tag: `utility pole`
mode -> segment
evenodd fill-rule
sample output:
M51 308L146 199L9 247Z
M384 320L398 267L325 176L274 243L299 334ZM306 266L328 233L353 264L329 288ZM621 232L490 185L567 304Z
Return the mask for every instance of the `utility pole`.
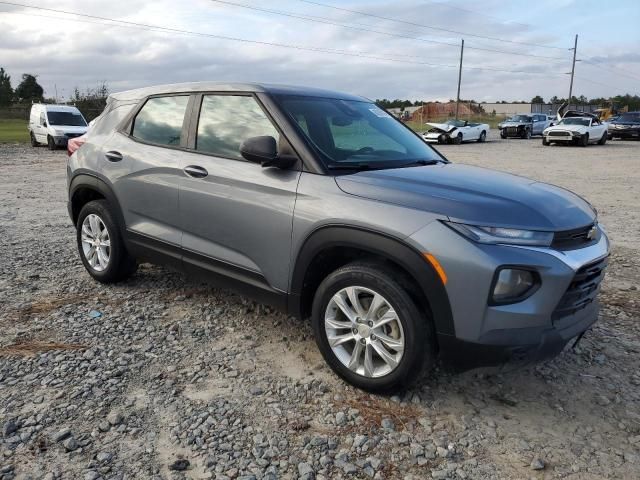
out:
M570 109L570 101L571 103L573 85L575 68L576 58L577 48L578 36L576 33L573 51L573 58L571 74L570 85L569 95L568 102L568 107L566 108Z
M455 113L455 119L458 120L459 107L460 97L461 77L462 71L463 53L464 49L464 39L462 39L461 42L460 63L459 68L459 75L458 80L457 95ZM575 56L574 59L575 61Z
M57 84L54 84L55 94L55 102L57 105L58 101L57 88Z

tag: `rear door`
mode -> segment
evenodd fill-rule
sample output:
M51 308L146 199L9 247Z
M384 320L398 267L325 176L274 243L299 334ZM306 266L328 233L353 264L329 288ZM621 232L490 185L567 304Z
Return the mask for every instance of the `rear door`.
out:
M133 242L170 254L179 265L181 236L178 199L180 182L182 175L179 156L186 142L186 114L190 95L177 95L155 96L148 98L121 132L115 133L102 147L101 172L109 179L120 202L128 234Z
M264 168L259 164L246 161L239 152L240 144L249 137L268 135L277 138L280 153L290 153L291 147L253 94L210 93L197 96L191 123L189 146L191 152L181 155L180 217L183 234L182 242L184 267L188 269L206 270L231 276L259 287L267 287L285 291L288 283L293 211L300 172L299 166L290 169Z

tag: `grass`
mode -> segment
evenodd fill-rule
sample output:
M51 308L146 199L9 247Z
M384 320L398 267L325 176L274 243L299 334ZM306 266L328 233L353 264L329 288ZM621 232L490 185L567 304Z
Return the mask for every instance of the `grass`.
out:
M470 116L472 117L460 116L459 120L467 120L471 123L484 123L489 124L492 129L496 129L498 124L504 120L504 117L500 116ZM440 117L434 118L425 119L424 122L416 121L409 121L405 124L417 132L421 132L426 131L428 127L423 124L427 122L434 123L444 123L448 120L454 119L451 117Z
M27 120L5 119L0 119L0 143L4 143L29 142L29 134L27 128Z

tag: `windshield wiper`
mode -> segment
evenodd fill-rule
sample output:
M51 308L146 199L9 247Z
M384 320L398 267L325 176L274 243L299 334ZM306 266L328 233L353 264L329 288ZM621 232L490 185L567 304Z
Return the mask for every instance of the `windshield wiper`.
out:
M445 163L441 160L433 159L435 160L419 160L413 161L395 166L394 168L401 168L415 166L421 166L434 165L440 163Z
M346 163L342 164L338 163L339 164L333 164L327 165L327 168L334 170L355 170L360 171L365 170L369 170L375 167L368 163Z

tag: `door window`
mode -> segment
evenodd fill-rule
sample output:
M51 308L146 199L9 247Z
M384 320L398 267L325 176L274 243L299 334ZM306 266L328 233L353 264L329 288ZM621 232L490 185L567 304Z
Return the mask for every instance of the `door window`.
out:
M180 146L181 135L184 117L189 97L187 96L169 96L167 97L158 97L150 98L145 104L135 118L132 130L132 136L141 140L155 144L175 146Z
M273 136L279 143L279 133L257 102L252 96L231 95L204 95L201 108L197 131L196 150L211 153L218 156L234 159L242 159L239 148L242 142L249 138L257 136Z
M40 117L40 125L44 126L46 121L46 120L44 112L41 112Z

